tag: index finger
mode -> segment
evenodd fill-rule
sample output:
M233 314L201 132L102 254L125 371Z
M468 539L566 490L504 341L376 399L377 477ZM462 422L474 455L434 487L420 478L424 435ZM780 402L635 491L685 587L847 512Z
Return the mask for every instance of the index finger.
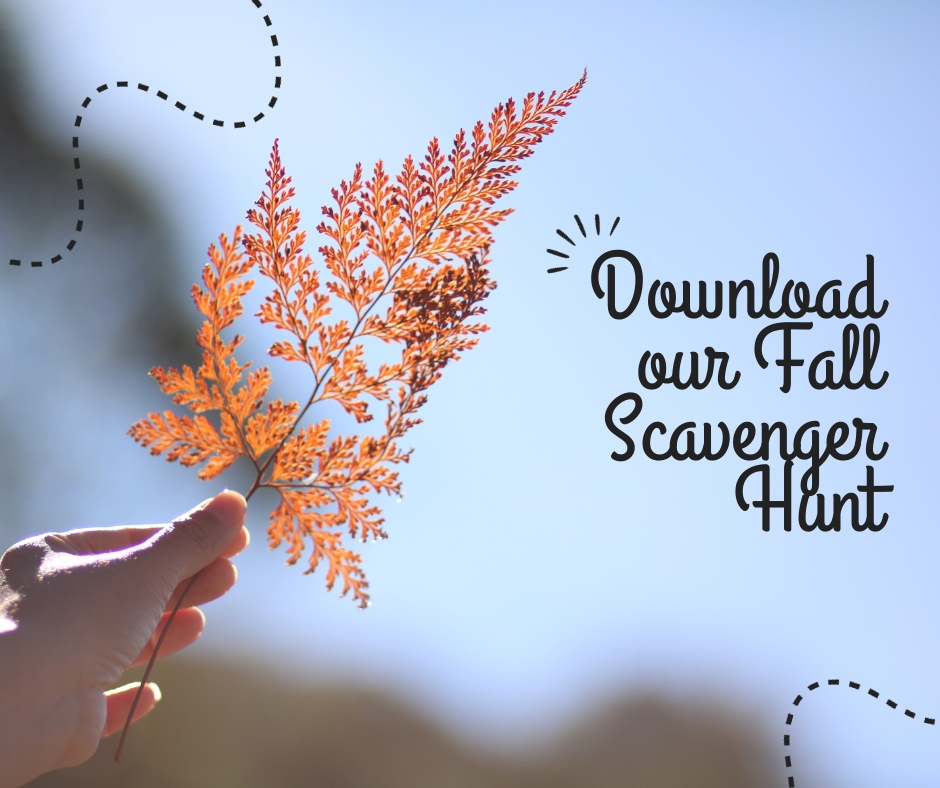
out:
M246 548L250 541L250 535L247 526L243 525L242 527L228 547L220 554L220 558L232 558Z

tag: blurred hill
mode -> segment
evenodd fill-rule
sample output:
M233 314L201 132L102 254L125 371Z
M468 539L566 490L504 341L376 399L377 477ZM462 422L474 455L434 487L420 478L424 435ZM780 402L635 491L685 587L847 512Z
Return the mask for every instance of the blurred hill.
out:
M158 708L131 730L121 765L112 763L118 736L105 740L92 760L82 766L46 775L30 783L30 788L61 788L92 785L108 788L523 788L760 788L783 784L776 750L751 720L710 703L684 705L649 695L625 698L589 715L556 738L526 752L511 755L491 753L465 746L440 725L388 694L374 690L291 682L262 666L239 665L172 657L161 661L155 675L165 695Z

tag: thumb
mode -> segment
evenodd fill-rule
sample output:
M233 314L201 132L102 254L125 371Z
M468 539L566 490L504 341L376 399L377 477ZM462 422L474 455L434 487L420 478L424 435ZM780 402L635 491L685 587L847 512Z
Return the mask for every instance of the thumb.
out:
M171 581L171 589L204 568L221 554L232 542L238 534L244 522L247 506L245 498L238 492L226 490L192 510L179 517L150 540L145 551L149 555L154 571Z

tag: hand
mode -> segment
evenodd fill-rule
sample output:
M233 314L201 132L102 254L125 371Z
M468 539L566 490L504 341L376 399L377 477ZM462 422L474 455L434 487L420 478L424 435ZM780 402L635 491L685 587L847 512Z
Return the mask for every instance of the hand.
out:
M189 578L201 570L165 638L159 654L167 655L196 641L206 622L197 605L222 596L234 583L238 574L229 560L249 543L245 523L246 501L240 494L227 490L165 526L137 526L80 530L36 536L11 547L0 559L0 788L14 788L47 771L84 762L95 752L100 738L121 730L139 685L135 684L109 691L128 668L147 662L172 609ZM135 721L150 711L161 697L155 684L146 685L135 713Z

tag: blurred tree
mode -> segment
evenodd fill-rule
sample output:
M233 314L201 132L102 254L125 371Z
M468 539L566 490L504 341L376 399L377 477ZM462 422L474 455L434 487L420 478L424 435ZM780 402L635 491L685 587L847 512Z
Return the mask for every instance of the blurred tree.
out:
M31 92L11 33L0 17L0 540L8 543L31 531L48 530L48 510L35 521L29 498L43 495L51 479L67 487L78 466L95 460L74 448L84 442L61 432L79 402L92 409L95 405L82 397L85 385L128 387L138 380L146 385L146 372L154 362L199 361L191 338L196 326L183 296L187 289L173 260L173 237L158 209L131 175L87 152L82 153L86 200L85 223L78 247L55 266L29 267L29 259L48 259L61 250L73 233L77 214L72 153L67 138L50 140L27 122ZM20 268L7 264L13 256L24 260Z

